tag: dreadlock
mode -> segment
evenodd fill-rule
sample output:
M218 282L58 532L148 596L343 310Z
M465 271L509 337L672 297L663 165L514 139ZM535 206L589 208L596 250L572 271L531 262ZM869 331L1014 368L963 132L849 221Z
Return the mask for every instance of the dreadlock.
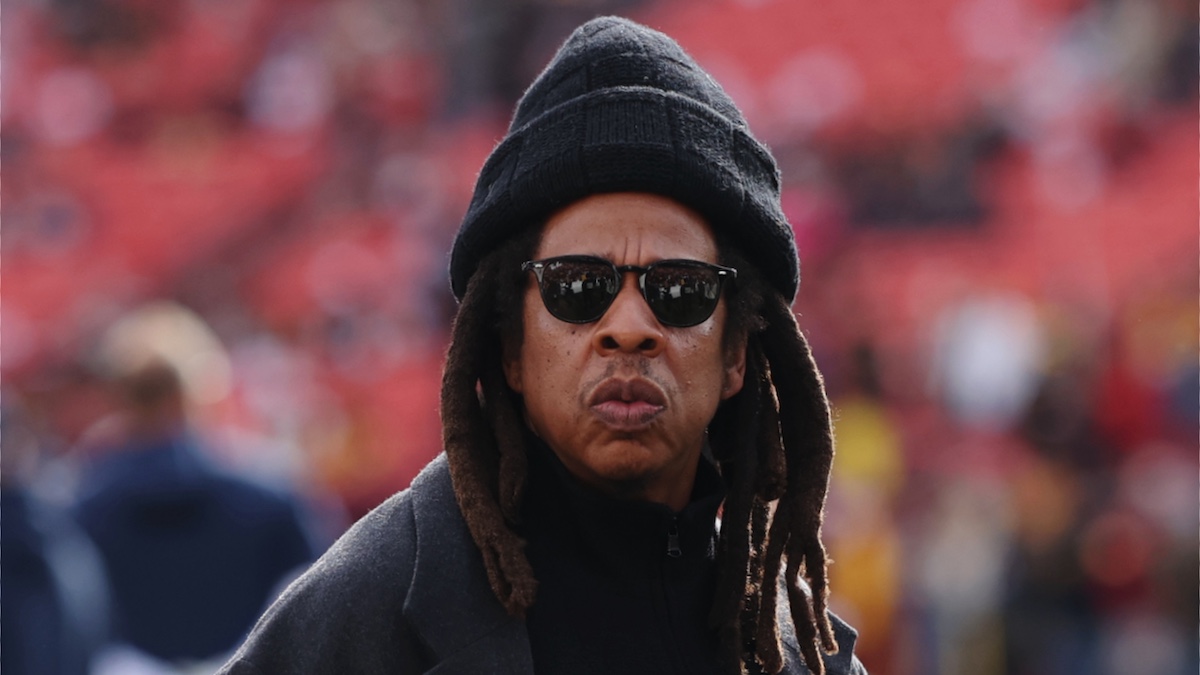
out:
M742 391L722 404L709 428L710 446L727 491L717 549L718 578L710 619L730 657L730 671L778 673L784 665L779 632L780 593L784 594L805 665L817 675L825 673L821 654L838 651L827 612L827 557L819 536L833 450L830 414L822 378L787 300L729 246L722 246L722 261L740 272L726 295L729 309L725 349L746 349L746 374ZM515 533L525 481L526 460L518 396L507 387L503 372L504 351L521 345L524 277L518 269L533 253L538 238L534 227L485 257L468 284L455 320L443 380L441 408L445 446L456 496L469 530L482 555L492 589L509 614L522 618L535 600L537 583L524 552L524 541Z
M827 558L819 535L833 452L831 416L822 378L788 301L764 280L756 268L727 245L722 261L740 271L729 300L730 314L727 335L744 336L747 365L743 390L720 408L710 427L710 445L728 489L718 550L718 585L710 618L730 652L740 655L742 668L777 673L784 667L777 618L780 591L785 593L804 663L817 675L825 672L820 652L835 653L837 649L827 611Z

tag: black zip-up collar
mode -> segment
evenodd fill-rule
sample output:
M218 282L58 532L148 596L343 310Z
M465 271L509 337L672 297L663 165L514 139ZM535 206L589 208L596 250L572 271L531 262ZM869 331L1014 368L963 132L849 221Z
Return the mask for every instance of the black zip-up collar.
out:
M538 598L527 619L536 670L541 675L559 672L694 673L717 672L717 635L707 626L716 574L714 557L716 515L725 493L722 481L709 462L701 457L690 503L679 513L662 504L608 498L578 483L546 446L535 442L530 449L529 476L521 530L528 542L527 553L539 583Z
M616 562L653 559L658 553L678 558L698 556L711 559L714 548L716 515L725 494L724 486L716 471L706 459L700 458L695 483L688 505L678 514L666 505L641 501L616 499L599 494L572 477L558 458L539 442L530 449L529 482L524 511L525 520L534 526L561 530L559 536L571 533L576 544L589 553Z

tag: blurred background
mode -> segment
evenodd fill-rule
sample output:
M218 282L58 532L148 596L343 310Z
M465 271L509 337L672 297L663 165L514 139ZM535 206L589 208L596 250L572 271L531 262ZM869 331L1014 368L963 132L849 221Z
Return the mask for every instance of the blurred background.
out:
M211 673L278 587L358 517L406 484L440 449L437 390L453 302L447 276L448 249L482 161L504 132L513 103L573 27L599 13L621 13L671 34L726 87L783 166L784 202L802 254L802 282L796 309L830 385L839 444L827 524L835 610L860 630L859 655L874 675L1196 674L1198 653L1200 242L1198 235L1197 3L1178 0L510 0L4 0L0 40L0 220L3 513L2 665L6 673Z

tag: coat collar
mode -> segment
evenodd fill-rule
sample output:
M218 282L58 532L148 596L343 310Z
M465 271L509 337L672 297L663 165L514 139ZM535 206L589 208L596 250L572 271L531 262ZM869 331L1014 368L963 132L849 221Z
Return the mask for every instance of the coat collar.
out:
M440 664L430 673L485 672L503 674L528 674L534 671L525 621L509 616L491 590L481 556L470 535L453 492L447 461L444 452L414 480L411 491L417 544L413 576L403 612L434 653L434 662ZM831 616L835 635L840 648L839 653L825 658L826 672L831 674L864 673L853 654L856 632L835 616ZM778 614L785 651L786 673L807 673L800 660L785 589L780 595Z

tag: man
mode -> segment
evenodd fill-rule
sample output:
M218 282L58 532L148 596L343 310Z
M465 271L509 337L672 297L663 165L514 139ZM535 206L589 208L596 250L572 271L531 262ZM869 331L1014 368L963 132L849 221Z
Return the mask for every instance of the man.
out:
M220 348L215 336L193 313L173 304L154 304L137 310L109 330L99 351L115 397L115 414L105 422L106 432L88 440L95 455L84 471L74 514L98 548L110 578L113 594L115 638L126 647L116 652L139 661L218 666L239 643L281 586L317 556L305 509L295 496L252 482L220 468L210 457L206 433L196 427L189 410L194 402L194 375L176 357L173 349L186 344L194 355Z
M442 407L445 451L405 490L359 522L271 608L224 672L489 673L864 673L852 652L854 633L826 611L826 562L819 531L832 454L829 410L820 377L789 307L799 282L792 231L780 209L777 167L724 91L667 36L622 19L601 18L579 27L522 98L506 137L487 160L451 254L451 285L460 302L443 380Z

